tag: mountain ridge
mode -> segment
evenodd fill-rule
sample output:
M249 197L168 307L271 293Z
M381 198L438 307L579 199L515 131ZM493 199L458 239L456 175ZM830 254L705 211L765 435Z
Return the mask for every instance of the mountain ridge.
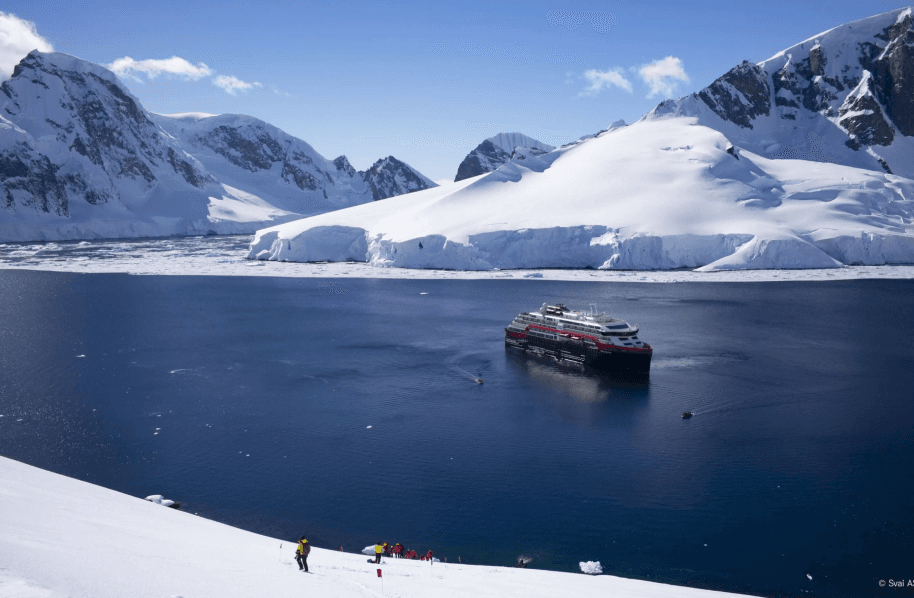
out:
M264 224L334 210L435 185L399 159L388 163L386 173L355 172L344 156L330 162L304 141L252 116L197 113L161 115L148 112L110 70L67 54L32 51L16 66L12 77L0 85L0 241L111 237L155 236L181 234L252 232Z
M914 20L910 7L882 13L832 28L789 47L758 63L744 61L698 92L659 104L641 119L648 120L673 116L697 117L700 123L722 131L738 146L774 158L804 157L816 161L826 161L914 177Z

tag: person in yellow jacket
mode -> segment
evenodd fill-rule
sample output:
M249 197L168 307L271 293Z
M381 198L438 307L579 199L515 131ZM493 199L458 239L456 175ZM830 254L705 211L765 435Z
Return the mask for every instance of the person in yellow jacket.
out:
M296 552L296 561L298 562L300 570L307 572L309 572L307 561L308 554L310 553L310 545L305 537L301 535Z
M375 558L375 563L380 565L382 553L383 553L384 549L382 544L379 540L374 547L376 557Z

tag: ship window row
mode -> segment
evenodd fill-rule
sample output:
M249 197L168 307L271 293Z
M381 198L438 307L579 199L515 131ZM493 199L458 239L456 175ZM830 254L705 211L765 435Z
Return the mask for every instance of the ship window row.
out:
M588 333L593 333L600 331L596 328L575 324L565 323L565 329Z
M555 335L553 334L548 334L541 332L537 330L530 330L529 329L528 334L533 336L542 338L555 339Z

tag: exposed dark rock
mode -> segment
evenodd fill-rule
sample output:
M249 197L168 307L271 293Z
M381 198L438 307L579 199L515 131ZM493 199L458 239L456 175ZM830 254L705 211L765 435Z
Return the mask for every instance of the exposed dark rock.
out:
M274 162L282 160L281 150L277 156L270 144L259 143L244 136L235 128L227 126L218 126L205 135L199 136L194 140L221 155L234 165L249 171L254 172L271 168Z
M909 15L885 29L879 37L888 42L884 49L872 44L862 44L863 55L860 60L862 66L871 72L875 83L876 96L885 107L889 117L901 133L906 136L914 136L914 34L911 16Z
M352 166L345 155L342 155L333 160L333 163L338 170L344 172L350 176L355 176L357 171Z
M300 189L313 191L318 188L317 181L314 176L290 162L283 162L283 169L281 174L282 178L286 179L290 177Z
M415 191L427 189L434 185L429 184L414 171L411 167L392 156L379 160L366 171L362 173L363 179L368 185L375 201Z
M697 94L719 116L744 128L753 129L751 121L758 116L770 114L770 90L766 73L757 65L744 61ZM749 103L745 103L732 90L738 91Z
M119 175L131 176L132 178L141 177L150 183L154 182L156 179L154 175L146 164L134 155L130 155L124 159Z
M207 181L199 174L189 162L179 157L173 148L169 148L168 153L168 161L176 172L182 175L187 182L196 187L203 187Z
M154 125L146 116L145 111L140 108L133 99L118 86L110 81L90 72L90 76L105 87L110 94L119 101L118 106L120 110L121 114L132 120L137 124L150 127ZM71 72L67 72L67 76L72 79L81 78L79 73Z
M827 59L821 47L817 46L810 51L809 60L810 70L813 75L818 76L824 75L824 68L827 63Z
M29 150L25 145L17 144L16 150L0 153L0 186L3 192L4 204L7 209L14 208L17 198L13 191L21 191L19 199L22 205L32 207L39 211L64 216L68 216L68 202L64 181L57 177L59 166L55 165L45 156Z
M74 139L69 149L78 153L88 158L93 163L100 166L103 165L103 161L97 146L94 145L90 148L85 145L78 134Z
M839 124L847 130L850 137L845 144L855 150L859 150L861 146L881 145L885 146L891 144L894 138L894 129L885 119L881 108L876 100L868 93L853 98L849 97L839 111L839 116L852 115L840 120Z
M474 149L459 165L455 181L458 181L474 177L492 170L487 164L492 164L499 165L509 161L512 155L488 140L485 140Z

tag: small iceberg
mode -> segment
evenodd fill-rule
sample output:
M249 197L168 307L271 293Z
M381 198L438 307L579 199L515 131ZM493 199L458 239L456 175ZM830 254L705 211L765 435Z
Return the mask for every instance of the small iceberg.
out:
M582 572L589 575L598 575L603 573L602 567L599 561L588 561L586 562L580 562L579 565Z
M164 506L176 509L180 508L180 503L165 498L161 495L150 495L145 498L145 500Z

